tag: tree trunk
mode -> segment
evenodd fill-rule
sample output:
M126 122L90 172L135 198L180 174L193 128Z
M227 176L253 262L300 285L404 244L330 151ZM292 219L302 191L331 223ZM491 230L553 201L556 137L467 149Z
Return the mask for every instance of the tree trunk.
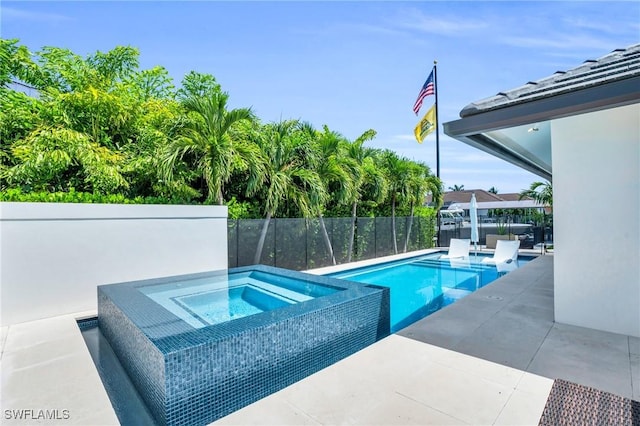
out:
M325 244L330 255L331 260L333 265L336 265L336 261L335 258L330 239L327 232L323 218L322 214L319 214L319 218L321 227L323 234Z
M407 252L408 244L410 237L412 226L414 215L414 206L412 202L411 207L411 211L409 219L409 223L407 227L406 237L405 239L403 252L405 253Z
M260 237L258 243L254 259L254 264L259 264L261 257L266 236L272 213L268 212L264 222Z
M392 236L393 240L394 254L398 254L397 244L396 237L395 215L395 210L396 196L395 193L392 198Z
M354 202L352 206L352 218L350 238L349 242L348 257L347 262L351 262L353 252L355 236L355 228L357 213L357 202Z

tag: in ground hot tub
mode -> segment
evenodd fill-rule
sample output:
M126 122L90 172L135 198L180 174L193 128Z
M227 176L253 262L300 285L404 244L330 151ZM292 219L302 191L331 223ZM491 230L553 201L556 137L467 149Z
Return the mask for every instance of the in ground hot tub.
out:
M98 286L98 322L101 330L158 422L162 424L206 424L287 386L373 343L389 334L389 290L383 287L355 283L260 265L184 276Z

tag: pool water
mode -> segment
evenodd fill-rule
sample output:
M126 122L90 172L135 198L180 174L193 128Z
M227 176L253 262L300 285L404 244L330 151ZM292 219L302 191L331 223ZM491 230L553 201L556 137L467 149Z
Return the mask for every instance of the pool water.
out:
M212 291L174 298L175 302L190 312L197 318L208 324L215 324L271 310L290 305L295 301L275 295L271 295L256 285L242 285L223 290Z
M138 287L141 292L160 305L195 328L224 323L228 321L285 307L294 304L310 300L316 297L332 294L341 290L331 287L314 285L308 282L253 271L249 272L225 274L204 279L197 279Z
M471 255L468 261L440 259L441 254L437 253L413 258L328 274L328 276L359 282L390 287L391 319L391 332L395 332L431 314L497 279L501 275L494 266L481 263L487 255ZM531 258L519 257L518 267L528 262Z

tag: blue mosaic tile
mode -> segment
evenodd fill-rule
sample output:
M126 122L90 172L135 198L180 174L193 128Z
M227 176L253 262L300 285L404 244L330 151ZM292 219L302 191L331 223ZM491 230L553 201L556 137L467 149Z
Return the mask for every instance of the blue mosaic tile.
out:
M76 321L81 331L89 330L98 326L98 321L97 317L91 317L89 318L79 319Z
M176 281L217 276L228 271L222 271L102 286L98 287L98 320L99 326L159 423L171 425L201 425L209 423L279 390L348 356L388 335L390 326L389 289L259 265L236 268L227 272L259 271L269 276L288 277L287 286L299 282L329 287L340 291L282 308L196 329L143 294L139 287L169 283Z

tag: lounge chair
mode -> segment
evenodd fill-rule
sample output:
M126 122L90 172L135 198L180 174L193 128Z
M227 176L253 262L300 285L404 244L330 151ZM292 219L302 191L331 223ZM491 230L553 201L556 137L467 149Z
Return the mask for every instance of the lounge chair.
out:
M520 240L497 240L496 247L493 257L484 259L481 263L490 264L494 264L498 270L499 273L512 271L518 267L517 259L518 257L518 252L520 244Z
M447 254L441 256L440 259L468 259L469 255L470 247L470 239L451 239L449 249Z

